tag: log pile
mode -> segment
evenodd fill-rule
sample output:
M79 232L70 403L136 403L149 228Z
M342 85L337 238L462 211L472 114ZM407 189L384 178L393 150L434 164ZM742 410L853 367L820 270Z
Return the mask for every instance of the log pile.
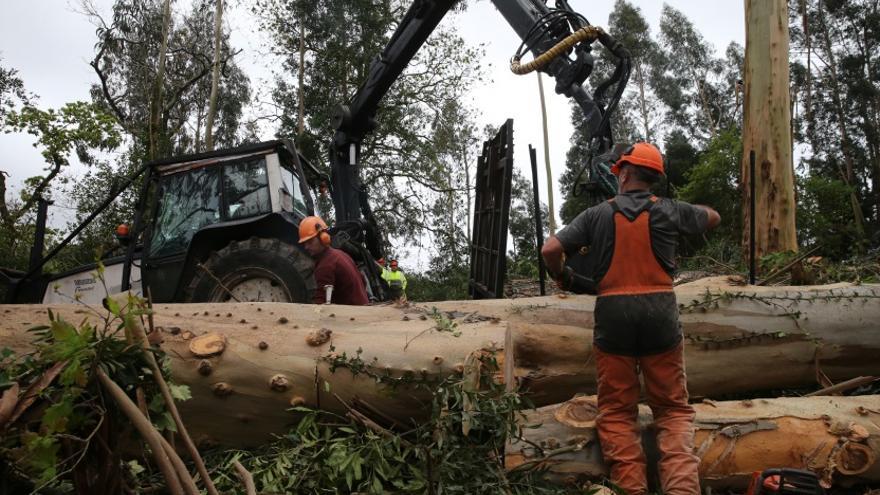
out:
M352 307L265 303L196 304L164 304L154 307L158 341L171 359L173 380L190 386L193 398L179 407L193 437L203 445L219 444L237 447L256 446L283 432L300 417L289 409L301 405L342 413L351 408L384 425L406 425L425 416L431 384L463 369L466 358L476 352L493 353L505 372L496 378L524 391L538 407L565 401L577 393L594 393L595 377L591 357L593 296L554 296L508 300L453 301L405 306ZM836 382L862 375L880 375L880 286L842 284L812 287L734 287L722 279L707 279L675 288L681 305L689 388L693 397L710 397L772 389L815 386L817 374ZM30 350L27 328L46 323L48 306L0 306L0 346L23 352ZM51 310L72 322L97 318L87 307L72 305L52 305Z
M703 484L716 489L744 489L751 473L772 467L808 469L819 474L824 487L880 482L880 399L876 396L850 397L805 397L716 402L707 400L697 405L695 450L700 459L700 476ZM563 482L574 483L607 475L595 429L596 404L595 396L582 396L558 405L547 406L527 413L521 437L510 442L506 459L508 470L538 465L547 470L548 476ZM658 457L652 430L650 409L641 405L639 422L643 430L643 443L651 465Z

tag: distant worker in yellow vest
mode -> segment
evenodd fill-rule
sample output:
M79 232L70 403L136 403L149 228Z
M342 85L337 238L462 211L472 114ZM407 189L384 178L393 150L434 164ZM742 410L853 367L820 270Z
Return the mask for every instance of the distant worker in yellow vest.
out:
M398 269L398 260L390 260L390 268L383 268L382 275L382 279L385 280L389 287L391 298L402 302L406 301L406 295L405 291L407 286L407 281L403 272Z

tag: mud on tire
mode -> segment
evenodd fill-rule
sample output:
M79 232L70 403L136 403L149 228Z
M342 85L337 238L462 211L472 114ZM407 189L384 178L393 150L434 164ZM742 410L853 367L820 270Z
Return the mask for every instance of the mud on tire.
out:
M186 302L209 302L248 301L310 302L315 289L313 261L308 255L296 247L278 240L253 237L244 241L233 241L221 250L212 252L207 259L201 263L202 267L196 267L194 276L186 291Z

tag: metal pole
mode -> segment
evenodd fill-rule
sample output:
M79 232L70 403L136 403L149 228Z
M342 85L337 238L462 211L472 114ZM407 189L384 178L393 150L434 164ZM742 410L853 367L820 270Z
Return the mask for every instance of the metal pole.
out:
M132 175L115 191L93 212L73 231L47 255L41 259L37 266L31 268L22 280L28 279L36 273L52 258L74 238L93 220L111 204L121 192L131 185L131 183L147 169L149 165L144 165Z
M756 219L755 215L756 205L756 181L755 166L756 158L755 151L751 150L749 156L749 185L750 195L749 218L750 225L749 226L750 231L749 244L749 283L753 286L756 282L756 243L755 239L756 231Z
M53 203L41 197L37 201L38 206L34 237L34 242L31 250L28 271L34 271L38 269L43 254L45 239L45 234L47 218L47 212L48 206Z
M146 207L149 185L152 178L151 170L148 170L141 187L137 210L136 210L130 239L126 251L126 257L123 266L123 270L121 284L121 292L128 291L131 287L131 268L138 237L143 229L143 214ZM146 289L143 275L141 272L142 288L142 293L146 295ZM146 257L142 255L142 259Z
M540 295L545 295L545 268L543 259L541 252L543 245L543 235L541 211L539 197L537 163L536 151L530 143L529 149L531 164L535 219L536 238L540 291Z

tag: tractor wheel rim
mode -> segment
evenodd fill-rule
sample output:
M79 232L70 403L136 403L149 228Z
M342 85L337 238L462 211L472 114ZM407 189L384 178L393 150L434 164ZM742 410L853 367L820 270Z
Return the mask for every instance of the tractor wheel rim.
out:
M291 299L284 285L275 280L265 277L253 277L240 282L229 289L233 297L228 297L228 300L233 302L237 300L241 302L291 302ZM226 291L222 291L221 297L230 296Z

